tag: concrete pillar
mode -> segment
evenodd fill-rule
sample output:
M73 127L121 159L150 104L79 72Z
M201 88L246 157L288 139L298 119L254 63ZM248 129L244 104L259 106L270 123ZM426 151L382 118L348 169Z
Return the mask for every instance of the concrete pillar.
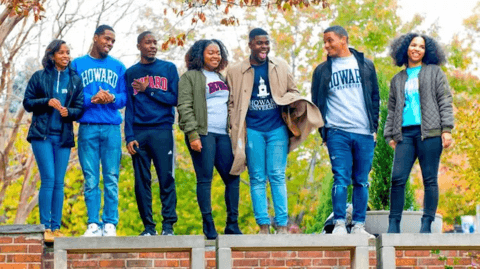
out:
M396 268L395 255L395 248L393 247L380 247L379 249L377 244L377 268L382 269L387 269Z
M67 251L65 250L58 249L54 250L54 269L67 269Z
M351 259L351 268L354 269L359 269L368 268L369 266L369 248L367 247L356 247L354 251L350 251Z
M203 248L192 248L191 253L191 268L194 269L204 269L205 267L205 249Z
M232 267L232 253L231 248L217 248L216 251L216 257L217 255L216 264L216 268L219 269L231 269Z

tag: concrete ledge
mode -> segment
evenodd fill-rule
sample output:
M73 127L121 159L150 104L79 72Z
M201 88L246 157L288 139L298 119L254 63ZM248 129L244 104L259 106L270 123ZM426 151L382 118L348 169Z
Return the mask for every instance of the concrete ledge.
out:
M147 237L65 237L55 238L54 247L54 265L55 269L67 269L67 251L70 253L78 253L121 252L171 252L186 251L190 252L191 262L191 268L200 269L204 269L205 241L203 236L151 236Z
M43 234L45 230L43 225L0 225L0 234L24 234L37 233L41 233Z
M351 251L351 268L363 269L369 267L368 244L369 239L367 235L348 235L344 236L326 235L309 235L304 234L300 235L219 235L217 239L216 251L217 259L217 268L228 269L232 268L232 264L231 251L243 251L282 250L296 250L300 251L305 250L347 250Z
M438 249L447 250L480 250L480 234L407 234L383 234L378 237L376 242L377 258L377 268L395 268L396 265L395 260L395 250L403 250L407 249L414 250L434 250Z

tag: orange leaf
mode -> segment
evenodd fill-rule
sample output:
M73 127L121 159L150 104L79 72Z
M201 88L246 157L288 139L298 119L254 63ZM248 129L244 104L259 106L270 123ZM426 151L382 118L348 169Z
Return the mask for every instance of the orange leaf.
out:
M227 7L225 9L225 14L228 14L229 12L229 7L227 4Z

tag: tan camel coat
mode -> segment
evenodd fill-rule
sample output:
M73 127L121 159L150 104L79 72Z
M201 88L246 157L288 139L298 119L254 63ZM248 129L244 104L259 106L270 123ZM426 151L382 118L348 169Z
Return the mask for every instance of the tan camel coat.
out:
M324 124L318 108L313 103L301 96L296 86L292 75L286 62L277 58L269 57L268 70L271 93L273 98L277 105L290 107L291 117L299 120L295 124L301 132L301 135L297 137L293 136L290 131L289 150L290 152L302 143L312 131L323 126ZM239 63L228 69L226 77L227 83L230 91L229 106L229 111L231 130L230 132L234 157L234 161L230 173L234 175L239 175L246 169L246 155L245 151L246 139L246 116L249 106L253 88L254 80L254 69L251 67L249 58Z

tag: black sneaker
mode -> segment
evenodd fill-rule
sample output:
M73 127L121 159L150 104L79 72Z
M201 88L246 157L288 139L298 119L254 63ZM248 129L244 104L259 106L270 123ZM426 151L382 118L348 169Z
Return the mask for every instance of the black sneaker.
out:
M163 228L161 235L173 236L174 234L173 229L171 228L165 228L164 230Z
M152 236L157 235L159 234L155 231L149 231L145 230L138 236Z

